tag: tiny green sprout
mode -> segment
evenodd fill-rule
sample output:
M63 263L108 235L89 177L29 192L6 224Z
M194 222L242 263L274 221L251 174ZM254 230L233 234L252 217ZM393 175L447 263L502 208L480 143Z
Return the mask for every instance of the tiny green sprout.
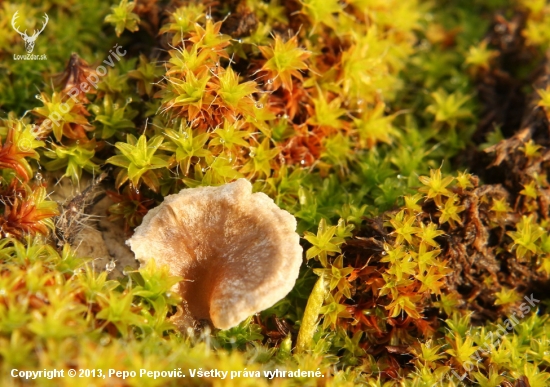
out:
M456 205L456 201L458 200L457 196L453 195L447 199L444 206L438 206L440 213L439 224L444 224L449 222L450 226L454 228L455 226L455 222L462 225L462 221L459 213L465 210L465 206L461 205Z
M95 120L101 123L102 128L101 137L103 139L108 139L117 134L126 130L135 128L135 124L131 121L139 112L129 109L127 104L121 106L117 103L113 103L112 97L108 94L106 94L103 99L103 105L93 105L91 108L96 115Z
M313 33L318 25L322 23L332 28L335 28L335 19L333 15L342 12L342 6L338 0L300 0L303 6L302 11L310 20L313 26L311 30L311 34Z
M442 345L435 345L431 339L420 343L420 352L416 353L417 359L421 362L426 366L434 366L437 362L446 358L446 356L441 351ZM415 347L414 351L418 352Z
M251 316L236 326L226 330L217 331L216 338L222 347L228 350L241 350L245 348L248 343L257 340L262 340L263 336L261 333L261 328L259 325L252 323L252 317Z
M528 362L525 362L524 365L523 370L520 370L512 372L512 376L519 378L520 376L524 375L527 379L530 387L547 387L550 380L550 373L542 371L547 368L545 368L541 363L541 367L543 370L541 370L537 364Z
M210 155L210 153L204 146L208 140L210 135L209 133L203 133L199 134L197 131L193 131L191 127L184 125L183 120L179 126L179 130L165 129L165 135L170 141L170 143L163 145L163 149L170 151L175 153L176 160L184 174L188 176L191 163L193 158L205 157Z
M417 235L417 236L421 238L422 243L434 247L439 247L439 244L433 239L444 234L443 230L438 230L437 225L431 222L427 225L421 222L420 224L421 228Z
M496 371L494 367L491 367L487 376L480 372L474 372L472 373L477 383L481 387L498 387L502 385L501 383L507 379Z
M348 310L346 305L340 303L338 300L340 300L342 295L340 293L336 293L336 295L329 293L325 305L321 308L320 313L324 315L323 322L323 329L325 330L330 327L335 328L338 318L351 318L352 316Z
M162 92L163 96L162 103L168 108L182 108L183 111L187 110L189 114L188 119L190 121L194 120L205 106L210 105L214 99L211 95L206 93L206 89L207 85L210 80L210 75L207 73L197 77L193 72L187 72L185 80L173 78L169 78L168 88Z
M349 136L344 135L341 133L337 133L336 135L324 138L323 143L325 149L322 153L321 157L331 165L338 167L341 172L348 171L348 164L352 150L351 152L352 142Z
M456 178L458 187L459 187L464 190L466 190L470 188L474 188L471 180L472 179L472 175L464 171L465 172L458 172L458 174Z
M423 200L423 195L419 193L414 194L416 195L405 195L404 198L404 208L408 211L409 215L414 215L419 213L422 211L422 207L418 203L422 198Z
M391 266L387 269L387 273L393 275L396 281L400 282L404 279L408 279L412 275L413 275L417 272L417 268L418 264L414 261L413 261L411 256L407 254L404 258L406 258L396 264Z
M122 337L127 338L132 326L140 326L145 324L146 320L139 315L133 312L134 307L132 303L134 296L133 292L127 290L124 295L113 291L99 294L98 301L102 309L96 315L97 318L113 324L118 330Z
M328 261L327 257L335 254L336 253L342 253L339 246L345 242L345 239L336 235L337 230L337 226L332 226L328 227L325 219L323 217L319 224L317 235L314 234L308 231L304 232L304 238L313 245L313 246L306 251L306 259L317 257L325 268L328 267Z
M279 154L280 150L277 148L270 148L270 139L266 138L256 147L251 147L249 154L250 157L246 164L240 170L241 173L248 173L252 176L261 176L270 177L272 170L271 164L273 159Z
M405 239L409 244L413 244L412 236L417 233L421 232L421 228L414 226L416 222L415 216L409 215L402 210L398 213L389 221L394 230L392 234L396 235L396 244L401 244Z
M195 22L195 30L189 41L195 43L200 48L209 53L209 57L214 63L220 56L230 59L224 48L230 45L231 37L220 33L222 21L214 23L211 18L206 20L206 24L204 28L199 24Z
M32 131L34 127L25 124L19 120L6 120L7 131L4 142L0 136L0 170L12 169L24 181L29 181L33 175L33 171L27 158L39 159L39 155L35 149L45 146L45 143L36 139Z
M88 119L85 116L90 114L80 104L76 104L74 99L70 98L64 98L62 94L54 92L51 99L44 93L41 93L41 100L44 106L36 108L32 111L37 115L44 118L46 121L50 120L53 133L56 140L61 141L62 136L64 136L75 139L84 137L86 135L81 131L76 131L71 125L82 127L89 127ZM57 117L53 121L47 117Z
M466 57L465 63L479 69L488 70L492 59L498 55L498 52L487 48L488 42L487 40L483 40L482 42L475 46L470 47Z
M343 127L344 123L340 118L346 114L346 110L341 108L342 102L340 98L335 98L328 102L324 94L320 89L319 92L318 98L313 98L312 101L314 105L314 110L312 109L310 117L307 122L307 124L320 126L321 128L340 129Z
M422 317L418 311L416 306L416 302L420 300L422 296L419 294L412 295L406 294L399 294L389 305L385 307L390 313L390 317L394 318L399 316L402 312L406 312L408 316L414 319L418 319Z
M517 231L510 231L506 234L511 237L513 241L512 249L516 249L516 257L520 260L529 259L533 255L539 252L537 241L545 234L545 230L538 225L533 218L533 215L525 216L525 214L516 226Z
M170 16L170 22L163 25L159 32L160 34L164 34L168 33L173 34L172 45L175 46L183 42L184 36L195 30L195 23L204 18L204 12L205 6L201 4L190 3L190 4L177 8Z
M230 67L218 78L220 86L216 93L220 96L224 106L230 110L232 117L239 114L244 115L253 115L254 109L254 101L251 95L257 92L257 84L253 81L239 83L239 77Z
M343 255L339 255L332 264L330 268L318 269L313 270L316 275L323 276L327 280L329 284L329 288L331 291L337 288L346 298L351 299L351 290L353 287L350 283L347 278L354 270L354 268L350 266L346 267L343 267Z
M281 86L288 90L292 90L292 77L302 80L302 76L299 70L306 70L308 67L305 61L310 56L309 52L298 47L298 43L297 36L293 36L286 43L278 34L275 38L275 42L273 47L261 46L259 48L263 55L267 60L261 69L267 73L267 78L272 80L273 88L277 89Z
M535 158L540 156L540 152L539 151L542 147L543 146L536 144L531 138L530 140L526 142L523 146L519 147L519 150L523 151L526 157L531 158Z
M434 303L435 306L443 310L447 316L450 316L456 309L460 304L461 296L455 292L452 292L448 294L440 294L440 300Z
M69 177L74 185L78 187L81 176L83 170L92 173L99 171L99 166L93 162L95 153L96 143L94 139L83 143L77 142L71 145L64 146L60 145L52 144L52 150L46 150L44 153L45 156L53 160L42 163L46 169L50 171L60 170L58 169L66 168L64 176Z
M140 19L138 15L132 12L136 4L136 3L132 1L128 3L128 0L122 0L118 6L111 6L111 13L105 17L105 22L111 24L115 26L115 31L117 36L120 36L126 28L129 32L134 32L138 30L138 24L140 23Z
M117 288L121 284L117 281L107 279L108 272L104 271L98 274L90 265L86 265L84 270L77 272L76 276L83 292L88 303L97 303L97 296L106 292L109 292Z
M426 108L427 111L435 116L436 122L443 123L447 123L452 126L455 126L458 120L470 117L472 114L470 109L463 107L465 103L470 100L471 96L465 96L459 91L449 94L441 88L437 91L430 94L434 102Z
M524 189L519 192L520 194L533 199L537 199L538 195L538 192L536 182L532 179L528 184L524 185Z
M504 197L499 199L493 198L492 199L492 206L490 207L490 211L494 212L498 220L499 219L506 219L507 214L511 212L512 212L512 210L507 201Z
M422 187L418 191L427 194L426 199L433 199L438 206L442 205L441 201L443 196L449 197L454 196L452 192L448 190L447 186L448 186L453 182L455 178L451 176L448 176L442 179L441 169L430 169L430 177L424 176L419 177L420 182L426 186Z
M513 304L522 299L520 295L517 293L515 289L511 289L504 287L500 291L495 293L496 300L494 304L497 305L501 305L505 306L508 305Z
M542 107L547 113L547 115L550 115L550 86L547 86L546 89L538 89L537 92L541 98L537 105L538 106Z
M152 96L153 87L155 82L164 74L163 68L159 66L154 62L150 62L145 55L141 54L139 58L139 66L134 70L129 71L128 74L129 78L137 80L139 94L143 96L144 95Z
M154 156L163 141L163 136L155 136L148 141L145 135L141 135L139 140L134 136L130 134L127 137L127 142L118 142L114 145L122 154L116 155L109 158L106 162L117 166L123 168L118 174L116 184L118 188L129 179L135 187L139 187L142 178L148 187L155 191L158 189L159 185L158 179L152 171L155 169L164 168L169 165L167 155Z
M465 340L463 340L463 336L455 333L454 336L454 340L450 339L447 335L447 339L452 348L444 351L453 357L456 363L457 363L462 367L466 362L471 361L471 357L478 349L478 347L474 345L473 338L469 335L467 335Z
M200 51L197 45L193 45L191 48L185 49L180 48L168 51L170 58L168 61L167 65L169 69L166 73L166 77L175 75L186 74L189 72L200 74L204 73L208 69L209 53L205 50Z
M355 129L359 136L359 143L362 148L372 148L381 142L388 144L392 143L394 138L400 135L398 130L392 125L392 121L395 119L395 115L385 115L386 104L382 103L378 103L373 109L366 109L362 117L353 119Z
M228 120L224 120L223 126L215 129L212 133L213 137L209 143L209 146L221 146L230 154L237 154L240 147L250 147L249 143L244 139L250 136L250 133L246 130L242 129L243 122L241 121L232 122Z
M142 297L152 301L162 297L174 304L179 301L179 297L171 292L171 287L183 279L180 277L170 275L170 269L166 266L158 267L155 259L149 259L144 267L139 269L139 273L143 280L143 285L137 286L134 289L134 295Z

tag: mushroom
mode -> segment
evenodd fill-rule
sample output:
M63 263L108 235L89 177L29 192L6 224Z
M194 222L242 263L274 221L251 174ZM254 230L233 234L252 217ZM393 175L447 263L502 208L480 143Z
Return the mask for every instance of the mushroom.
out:
M295 284L302 261L302 249L296 229L296 220L292 215L278 207L273 200L263 193L252 193L252 186L245 178L217 187L204 187L185 189L176 194L165 197L164 202L149 212L127 243L143 267L149 259L155 259L158 264L169 264L171 273L185 278L173 288L183 297L183 312L171 317L180 330L191 327L196 320L210 320L216 328L227 329L237 325L251 315L268 308L287 295Z

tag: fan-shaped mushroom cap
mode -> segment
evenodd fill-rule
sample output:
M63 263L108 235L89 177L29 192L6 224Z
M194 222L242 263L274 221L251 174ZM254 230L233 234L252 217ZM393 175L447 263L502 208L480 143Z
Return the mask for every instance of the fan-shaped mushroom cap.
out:
M182 329L190 326L193 320L209 319L216 328L227 329L238 324L249 316L270 307L288 294L295 284L302 261L302 249L296 229L296 220L292 215L281 209L264 193L252 193L252 185L245 179L240 179L232 183L217 187L202 187L182 190L179 194L167 196L162 204L152 210L144 217L143 222L127 242L142 265L153 258L160 264L169 264L172 274L182 276L186 281L179 282L177 290L184 300L184 314L172 319Z

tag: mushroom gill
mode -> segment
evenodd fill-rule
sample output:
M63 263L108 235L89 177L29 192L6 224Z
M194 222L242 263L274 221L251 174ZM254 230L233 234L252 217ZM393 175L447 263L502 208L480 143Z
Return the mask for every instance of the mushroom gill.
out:
M209 319L216 328L227 329L238 324L249 316L270 307L288 294L295 284L302 261L302 249L296 229L296 220L292 215L281 209L264 193L252 193L252 185L245 179L240 179L232 183L217 187L202 187L182 190L179 194L167 196L162 204L150 211L127 243L143 266L150 259L155 259L158 264L169 264L171 273L186 279L175 286L184 301L183 314L171 317L175 324L181 329L191 326L194 320Z

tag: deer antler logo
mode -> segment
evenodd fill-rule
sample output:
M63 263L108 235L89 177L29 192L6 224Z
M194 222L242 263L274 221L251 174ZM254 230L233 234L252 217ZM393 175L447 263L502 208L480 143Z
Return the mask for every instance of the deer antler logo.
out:
M11 24L15 31L21 35L24 41L26 50L29 54L34 50L35 42L38 36L45 28L49 20L47 13L44 17L45 20L43 24L42 29L38 31L34 31L33 35L28 36L26 32L20 32L16 25L16 21L18 17L18 10L12 17Z

